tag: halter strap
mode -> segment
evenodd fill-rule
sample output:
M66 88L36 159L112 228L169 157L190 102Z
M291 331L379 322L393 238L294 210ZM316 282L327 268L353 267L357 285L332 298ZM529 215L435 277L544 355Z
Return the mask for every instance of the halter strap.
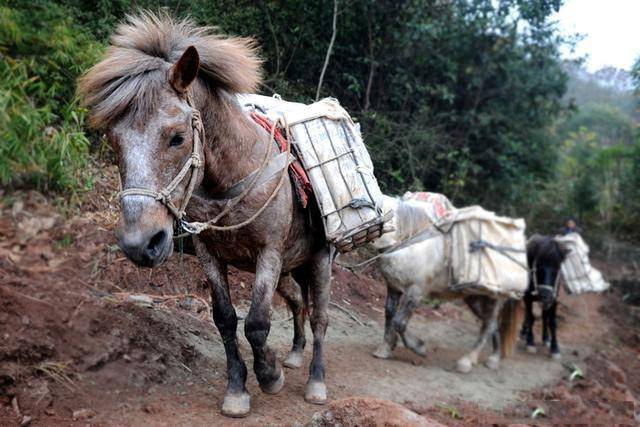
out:
M118 195L121 200L127 196L134 195L151 197L165 206L179 222L183 220L187 206L192 195L198 178L198 171L203 165L202 141L204 140L204 127L202 123L200 112L194 108L192 99L190 93L186 97L187 104L191 107L192 115L193 145L193 149L191 155L178 173L168 185L159 191L142 187L133 187L122 190ZM173 202L171 195L182 181L183 181L189 172L191 172L190 180L183 198L178 208Z
M258 218L273 200L285 182L291 157L291 144L285 140L286 147L281 147L285 160L277 185L263 205L250 217L246 220L236 224L224 226L215 225L218 221L229 213L259 182L259 178L265 172L270 162L273 144L269 143L263 160L255 175L251 177L250 181L238 196L229 200L224 209L215 217L205 222L189 222L185 220L185 214L186 208L192 196L198 177L198 171L204 164L203 160L204 156L202 142L205 138L205 132L200 113L194 106L191 93L187 91L186 100L192 112L193 146L192 154L175 177L166 187L159 191L140 187L133 187L125 189L119 193L120 200L127 196L136 195L150 197L166 206L178 223L178 235L173 237L183 237L189 234L198 234L205 230L222 231L230 231L239 229L251 223ZM174 204L171 197L172 193L185 178L191 170L190 180L179 208ZM270 141L273 141L279 125L289 136L288 125L283 119L278 118L270 130Z

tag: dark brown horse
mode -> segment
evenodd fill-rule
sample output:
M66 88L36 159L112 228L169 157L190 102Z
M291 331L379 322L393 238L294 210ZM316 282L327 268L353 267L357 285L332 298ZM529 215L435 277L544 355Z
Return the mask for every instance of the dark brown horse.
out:
M103 59L81 78L78 92L90 110L92 125L105 131L117 155L122 184L122 222L118 234L121 248L132 261L143 266L154 267L165 261L172 252L175 219L205 222L222 214L230 200L226 190L259 168L270 151L271 136L242 112L235 98L236 93L254 91L260 83L261 65L252 40L219 36L208 28L197 28L190 20L176 21L165 15L142 13L119 26ZM277 286L292 308L296 325L293 349L285 363L295 367L302 362L304 311L301 296L309 294L312 304L313 355L304 397L307 401L319 404L326 402L325 372L322 346L327 324L332 252L325 239L317 207L301 208L289 179L279 180L277 175L260 183L215 224L224 227L245 222L267 205L265 210L246 226L226 231L207 229L193 239L195 251L202 264L211 287L213 319L222 337L227 357L228 384L221 412L229 416L244 416L250 411L250 397L245 386L247 370L239 352L236 334L237 316L230 299L227 269L229 265L255 273L251 306L244 325L245 335L253 349L255 373L263 392L278 393L284 384L283 370L273 350L267 346L272 298ZM287 279L289 272L301 287ZM196 189L190 199L191 185Z

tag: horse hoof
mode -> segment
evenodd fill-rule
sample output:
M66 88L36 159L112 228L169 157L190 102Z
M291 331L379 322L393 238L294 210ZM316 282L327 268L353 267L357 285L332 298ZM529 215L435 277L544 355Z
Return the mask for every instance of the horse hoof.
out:
M527 345L526 350L528 353L533 354L537 353L537 349L536 347L531 345Z
M327 399L326 390L326 385L322 382L309 382L306 386L304 398L309 403L320 405L325 404Z
M552 343L548 340L544 341L543 343L545 347L550 348L551 344Z
M419 346L410 350L412 350L418 355L422 357L426 357L427 355L427 348L426 344L423 344Z
M392 352L389 347L385 344L383 344L375 350L372 354L375 357L381 359L388 359L392 356Z
M470 360L468 358L464 358L457 361L457 363L456 370L460 373L466 374L472 371L472 364Z
M250 396L247 392L245 392L234 394L225 394L221 410L222 415L229 417L236 418L240 418L245 417L249 414L250 410Z
M489 356L485 363L486 367L492 370L497 370L499 369L500 361L500 357L491 355L493 356Z
M558 361L562 359L561 353L557 352L558 353L551 353L550 356L552 360Z
M302 366L303 362L303 355L301 351L290 351L283 363L283 365L288 368L294 369L299 368Z
M284 371L283 369L280 369L280 375L278 379L274 382L270 384L263 386L261 384L261 388L264 393L271 394L275 394L279 393L282 389L284 385L285 380Z

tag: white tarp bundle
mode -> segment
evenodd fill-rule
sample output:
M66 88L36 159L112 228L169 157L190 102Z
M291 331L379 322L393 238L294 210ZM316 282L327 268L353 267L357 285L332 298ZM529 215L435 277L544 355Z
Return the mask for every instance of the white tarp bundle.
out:
M313 192L322 213L327 240L336 246L339 251L347 252L365 244L381 235L385 219L382 213L382 195L373 172L373 167L370 157L362 139L359 127L335 99L327 98L310 105L287 102L275 97L268 97L257 95L241 95L237 98L244 108L255 108L266 115L272 121L282 118L289 128L292 148L306 171L313 188Z
M427 213L432 223L437 224L451 212L455 208L449 199L445 196L443 194L430 192L411 192L407 191L402 197L402 201L416 201L423 202Z
M601 272L591 266L589 259L589 247L578 233L571 233L564 236L556 236L556 240L570 250L561 266L561 270L565 285L569 293L577 295L587 292L602 292L608 289L610 285L604 279Z
M524 220L501 217L478 206L472 206L453 211L439 223L438 227L449 234L451 276L451 285L453 289L472 293L501 294L516 298L521 298L528 286L528 271L526 251L525 224Z

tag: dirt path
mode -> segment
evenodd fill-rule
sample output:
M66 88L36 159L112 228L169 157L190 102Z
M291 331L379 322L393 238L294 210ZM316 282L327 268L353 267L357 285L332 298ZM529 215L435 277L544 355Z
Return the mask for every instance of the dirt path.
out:
M64 221L46 201L36 194L28 194L9 205L0 205L0 420L0 425L148 425L302 425L323 408L305 403L302 397L307 369L287 370L285 387L277 397L261 393L251 372L247 384L253 400L251 416L241 421L225 419L218 412L225 385L225 357L219 335L210 321L203 279L193 260L186 258L182 266L177 256L157 271L139 270L126 261L113 246L111 203L108 199L83 209L82 214ZM326 341L327 381L330 401L353 396L368 396L391 400L448 424L474 422L502 417L512 421L526 419L538 402L584 396L585 413L610 414L614 409L601 409L601 401L591 404L589 399L605 394L610 402L633 400L640 381L632 372L640 367L640 340L621 326L612 314L620 299L609 296L564 297L560 323L561 363L550 360L542 347L536 356L519 351L496 372L481 365L465 376L454 371L455 362L472 344L479 326L465 307L452 303L419 309L409 327L429 344L429 357L422 359L400 347L392 360L377 360L370 355L382 338L382 311L385 288L372 275L356 276L337 267L334 271L332 300L356 314L358 322L333 307ZM277 301L269 341L281 357L288 351L293 329L281 301ZM251 275L233 271L231 279L241 318L246 311L246 298L250 291ZM581 382L568 382L569 366L580 366L588 379ZM252 364L250 348L242 336L241 349L248 367ZM151 294L152 298L131 298L134 293ZM555 412L561 421L567 413L560 409ZM194 298L184 299L186 290L195 294ZM308 364L311 350L304 352ZM192 278L188 283L181 278L185 275Z

